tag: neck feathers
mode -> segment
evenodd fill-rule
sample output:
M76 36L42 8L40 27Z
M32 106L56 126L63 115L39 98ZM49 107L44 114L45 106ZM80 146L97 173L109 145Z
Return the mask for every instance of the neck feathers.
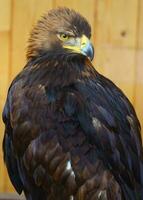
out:
M30 70L28 70L32 72L32 79L34 82L38 82L38 84L46 85L46 87L52 88L69 86L70 85L74 84L78 80L88 79L94 77L96 72L90 61L85 58L81 57L76 57L68 59L65 59L61 57L56 59L42 58L44 57L39 58L38 56L37 60L30 61Z

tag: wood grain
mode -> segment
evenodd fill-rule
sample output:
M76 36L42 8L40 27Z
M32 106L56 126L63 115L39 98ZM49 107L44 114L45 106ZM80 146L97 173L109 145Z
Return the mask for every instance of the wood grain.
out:
M11 0L0 0L0 31L9 31L10 29L11 23L10 25L11 20L10 22L11 12Z
M123 90L130 100L131 101L133 102L134 96L134 81L135 75L134 68L135 50L133 49L129 49L122 47L114 47L111 45L104 45L100 50L100 55L97 56L97 63L101 63L97 65L100 72L101 70L103 74L110 79L119 87ZM100 70L100 66L102 66L101 68ZM98 50L99 52L99 47Z
M143 0L139 0L139 7L138 11L139 9L138 16L138 28L137 26L138 30L138 37L137 35L138 48L143 49Z
M102 1L98 0L97 3L97 19L96 30L97 45L105 43L109 43L115 46L124 47L134 48L136 45L136 30L138 14L138 0L122 0L118 1L112 0L108 0Z
M12 44L12 50L11 69L11 79L24 67L26 60L25 56L26 52L27 43L30 32L33 26L37 19L38 18L46 11L51 8L52 8L52 0L42 0L42 4L40 0L27 0L21 1L17 0L13 0L13 4L12 21L12 36L11 40Z

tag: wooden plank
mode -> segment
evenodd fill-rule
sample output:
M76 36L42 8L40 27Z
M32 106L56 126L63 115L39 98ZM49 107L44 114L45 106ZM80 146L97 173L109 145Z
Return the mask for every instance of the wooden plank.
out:
M13 4L12 27L12 60L11 67L12 65L11 72L11 79L24 67L26 60L25 56L26 54L26 50L27 42L29 35L30 32L36 20L45 12L52 7L52 0L42 0L42 2L39 0L27 0L21 1L17 0L13 0Z
M139 28L138 26L139 30L139 32L138 35L139 33L138 38L138 48L142 48L143 50L143 0L139 0L139 13L138 24Z
M2 113L3 108L6 97L6 92L8 88L8 84L9 68L8 69L9 65L9 32L0 32L0 113ZM0 180L1 178L0 185L0 191L4 191L5 185L5 169L3 159L3 154L1 150L0 152L0 161L1 165L0 170ZM0 148L2 145L2 143L4 131L4 125L0 116L0 131L1 129L0 138Z
M125 47L134 48L136 45L136 31L138 12L138 0L119 0L121 1L109 0L101 1L99 0L96 6L97 6L97 12L96 37L96 41L97 45L102 44L110 43L110 44L121 47Z
M0 0L0 31L6 31L10 30L10 15L11 11L10 13L11 9L11 0Z
M131 50L121 47L114 47L111 45L106 45L99 51L102 51L102 54L98 56L96 62L99 67L98 66L98 70L102 72L102 74L103 74L110 79L121 88L132 102L133 102L134 96L134 89L133 91L134 85L134 66L135 50L133 49L129 49ZM103 67L100 70L100 66L105 66Z

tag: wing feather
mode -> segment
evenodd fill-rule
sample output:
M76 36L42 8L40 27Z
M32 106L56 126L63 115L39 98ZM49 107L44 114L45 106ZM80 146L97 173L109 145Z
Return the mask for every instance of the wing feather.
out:
M10 115L9 111L8 104L6 103L3 114L3 121L4 121L6 126L5 127L5 133L3 142L4 160L7 167L8 173L11 181L16 190L19 194L21 194L23 189L23 185L19 175L19 166L17 158L15 156L13 147L12 142L12 136L13 132L11 127L10 124L9 115Z

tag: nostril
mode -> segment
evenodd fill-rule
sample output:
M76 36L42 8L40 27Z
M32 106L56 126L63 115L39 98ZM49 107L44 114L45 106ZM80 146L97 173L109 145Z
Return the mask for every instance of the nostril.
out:
M83 49L86 45L86 43L84 41L82 44L81 42L81 46Z

